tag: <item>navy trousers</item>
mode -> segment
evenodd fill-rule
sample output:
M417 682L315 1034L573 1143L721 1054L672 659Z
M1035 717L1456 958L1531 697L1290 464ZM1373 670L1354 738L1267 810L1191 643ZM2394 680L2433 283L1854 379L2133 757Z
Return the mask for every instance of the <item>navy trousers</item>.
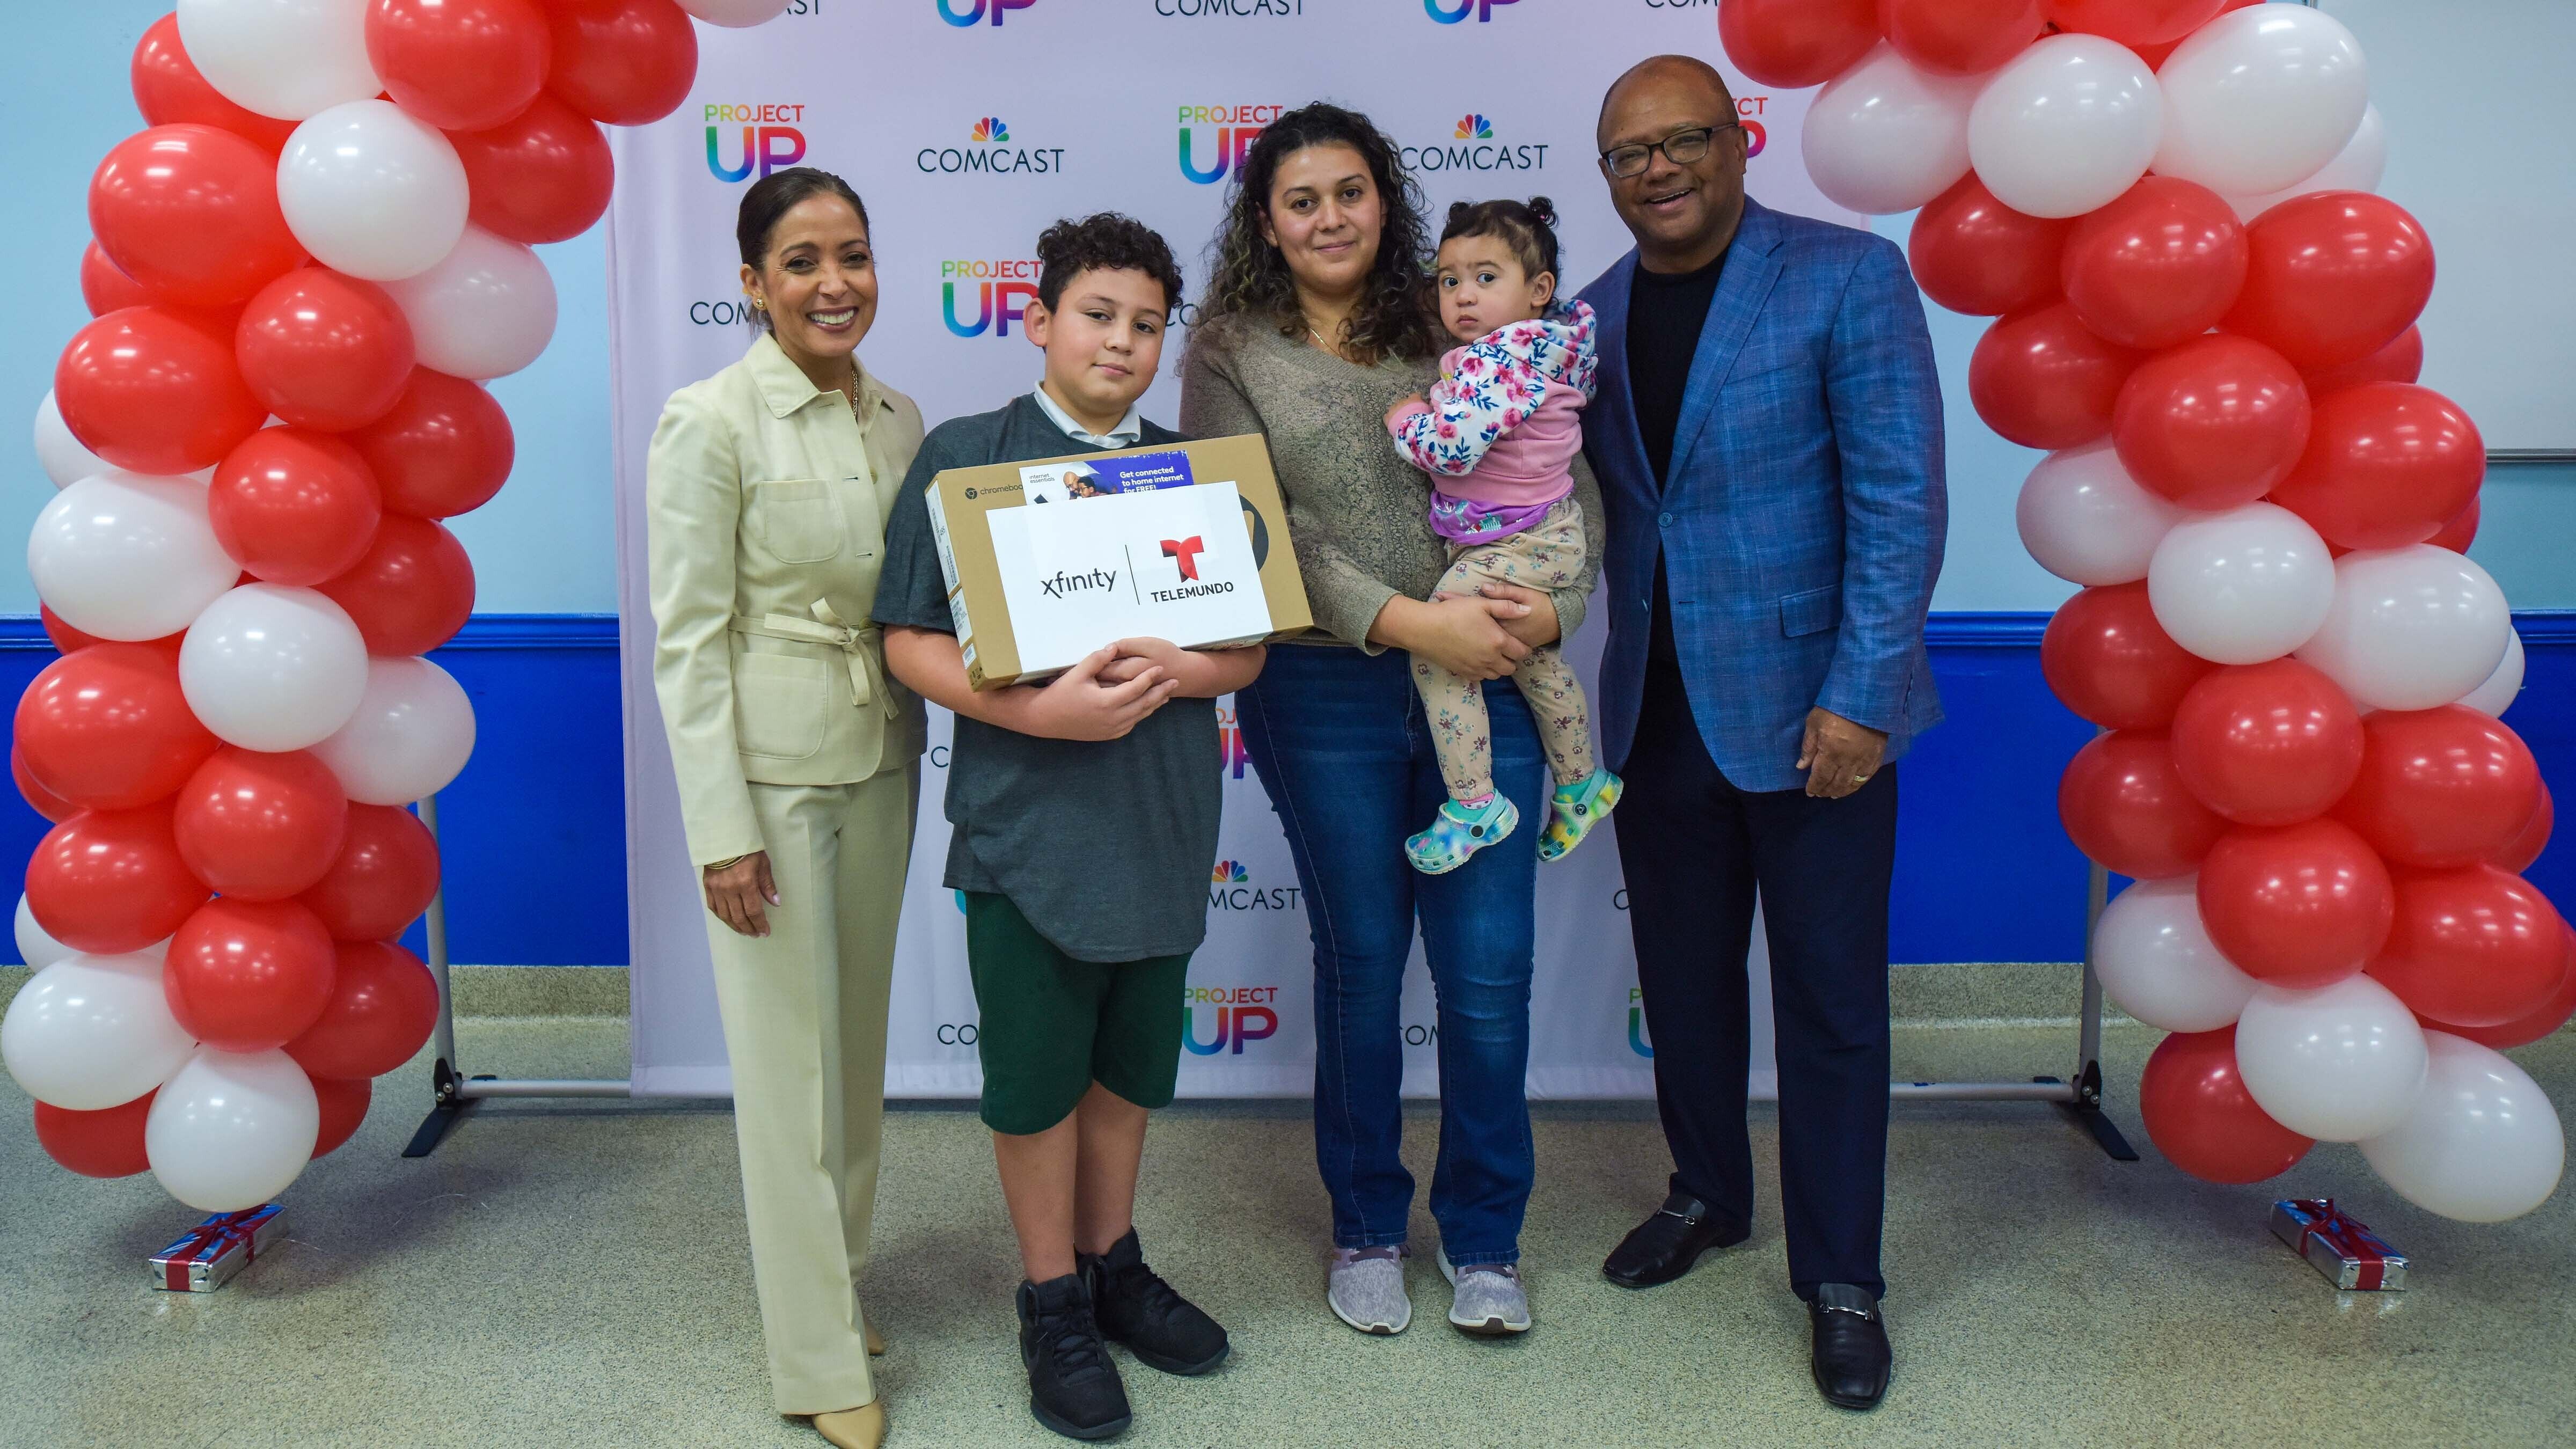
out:
M1896 767L1883 765L1864 787L1840 801L1738 789L1715 767L1702 742L1676 667L1668 659L1649 662L1639 727L1624 773L1627 789L1616 814L1645 1017L1652 1039L1659 1111L1675 1166L1671 1187L1703 1200L1720 1220L1751 1226L1754 1184L1746 1117L1749 1040L1747 957L1758 886L1770 951L1779 1093L1779 1137L1787 1254L1793 1291L1810 1298L1820 1283L1847 1283L1883 1295L1879 1255L1883 1211L1890 1051L1887 937L1898 801Z

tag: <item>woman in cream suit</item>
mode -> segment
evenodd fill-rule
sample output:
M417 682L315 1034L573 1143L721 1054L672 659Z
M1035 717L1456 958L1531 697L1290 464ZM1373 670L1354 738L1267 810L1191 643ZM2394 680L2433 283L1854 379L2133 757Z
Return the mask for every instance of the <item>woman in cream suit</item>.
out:
M875 1340L856 1301L876 1186L890 974L924 746L922 705L883 670L881 637L866 621L877 587L885 519L924 433L917 407L860 367L854 352L876 315L878 287L863 203L838 176L794 167L755 183L740 206L741 285L764 329L743 360L671 396L650 448L647 478L656 689L673 757L691 857L700 869L733 1087L754 1270L778 1412L807 1417L832 1444L875 1447L885 1432L866 1357Z

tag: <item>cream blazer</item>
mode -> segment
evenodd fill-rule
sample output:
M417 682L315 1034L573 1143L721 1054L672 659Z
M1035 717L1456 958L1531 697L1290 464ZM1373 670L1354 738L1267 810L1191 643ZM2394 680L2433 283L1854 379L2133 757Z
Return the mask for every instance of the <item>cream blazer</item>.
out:
M671 395L650 446L646 480L651 605L656 627L654 682L675 769L691 858L702 865L765 848L747 790L750 783L817 786L856 782L915 761L926 738L923 705L884 670L881 635L868 623L882 562L885 523L925 431L917 405L861 368L856 413L841 392L820 389L764 334L742 361Z

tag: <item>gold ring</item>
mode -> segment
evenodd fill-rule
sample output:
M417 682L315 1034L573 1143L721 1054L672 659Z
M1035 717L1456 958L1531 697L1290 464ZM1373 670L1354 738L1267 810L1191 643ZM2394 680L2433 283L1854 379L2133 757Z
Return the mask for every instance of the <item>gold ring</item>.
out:
M1873 776L1864 774L1852 776L1852 783L1856 786L1861 785L1865 785Z

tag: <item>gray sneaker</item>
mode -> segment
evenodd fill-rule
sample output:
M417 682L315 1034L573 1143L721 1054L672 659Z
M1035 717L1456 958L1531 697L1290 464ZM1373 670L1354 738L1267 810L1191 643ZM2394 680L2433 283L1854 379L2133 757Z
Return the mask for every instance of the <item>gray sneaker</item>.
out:
M1528 1331L1533 1326L1529 1301L1515 1265L1470 1265L1462 1270L1451 1263L1443 1249L1438 1258L1440 1269L1453 1287L1454 1295L1449 1321L1464 1332L1485 1336L1504 1336Z
M1401 1260L1403 1249L1393 1245L1355 1249L1337 1249L1333 1255L1328 1288L1328 1304L1335 1315L1355 1330L1379 1336L1401 1333L1409 1324L1412 1311L1405 1285Z

